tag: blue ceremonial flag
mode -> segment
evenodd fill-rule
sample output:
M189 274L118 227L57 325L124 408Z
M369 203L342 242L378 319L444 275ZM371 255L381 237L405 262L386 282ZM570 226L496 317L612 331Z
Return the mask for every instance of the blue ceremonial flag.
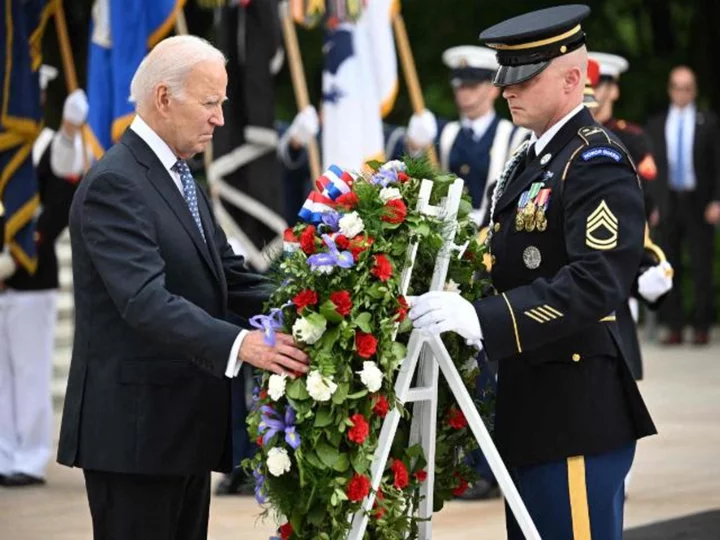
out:
M3 86L0 125L0 200L5 207L5 242L16 261L31 273L36 270L35 230L34 217L39 205L37 180L31 157L32 146L42 127L42 111L41 107L38 70L42 62L41 41L46 24L54 12L56 0L2 0L2 12L0 16L0 78Z
M119 1L97 0L93 10L87 78L89 109L88 123L91 131L90 142L95 156L99 158L111 145L117 142L134 117L134 105L129 102L130 84L135 71L146 54L173 30L177 14L183 7L185 0L125 0Z

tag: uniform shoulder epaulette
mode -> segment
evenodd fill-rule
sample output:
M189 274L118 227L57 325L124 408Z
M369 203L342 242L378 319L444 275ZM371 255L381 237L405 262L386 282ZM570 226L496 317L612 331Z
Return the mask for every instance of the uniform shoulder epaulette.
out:
M578 130L578 136L584 141L586 145L597 144L599 143L614 144L608 132L603 128L599 126L586 126Z
M610 132L603 127L595 125L582 127L578 131L578 136L582 139L583 143L574 151L568 160L564 169L562 180L564 181L567 175L570 166L580 152L581 159L588 161L594 158L601 157L608 157L617 161L621 161L623 157L628 161L635 171L635 166L626 148L618 141L616 137L611 137ZM593 148L587 149L590 146L596 146Z

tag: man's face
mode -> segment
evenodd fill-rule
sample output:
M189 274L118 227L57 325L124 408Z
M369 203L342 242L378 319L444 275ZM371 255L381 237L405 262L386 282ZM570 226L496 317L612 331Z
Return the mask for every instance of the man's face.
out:
M168 123L172 126L173 134L174 149L180 158L187 159L204 150L207 144L211 142L215 127L224 125L224 119L222 105L226 98L227 76L224 66L220 62L204 61L195 65L186 79L183 94L171 98L168 105L167 116Z
M503 96L507 101L514 124L531 130L537 133L544 131L547 120L551 118L558 105L559 99L563 94L562 90L563 86L562 79L550 66L528 81L508 86L503 89Z
M491 82L465 82L454 89L456 105L461 115L473 119L481 116L488 112L493 107L494 102L498 95L497 89L493 86Z
M673 71L670 78L668 91L671 102L676 106L682 108L690 104L695 100L697 91L694 74L689 69L678 69Z

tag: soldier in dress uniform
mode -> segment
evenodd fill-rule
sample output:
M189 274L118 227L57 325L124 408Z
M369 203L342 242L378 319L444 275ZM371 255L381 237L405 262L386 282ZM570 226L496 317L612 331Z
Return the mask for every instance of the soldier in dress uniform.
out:
M43 130L34 143L32 157L37 173L41 210L36 219L37 270L32 274L11 260L9 271L0 273L0 360L0 486L12 488L44 484L46 467L51 455L52 437L52 409L50 385L56 316L56 300L59 281L55 242L67 226L70 207L75 190L86 166L87 152L84 156L80 128L87 118L88 104L84 91L76 89L64 102L62 128L56 132L48 127ZM57 70L42 66L40 82L42 91Z
M490 184L497 178L511 153L529 135L526 130L516 128L510 121L501 118L495 113L494 104L499 95L499 90L491 83L498 66L494 51L485 47L473 46L458 46L446 50L441 57L450 70L450 83L453 89L460 119L456 121L441 121L439 126L435 117L429 110L412 116L407 128L397 128L386 137L386 155L397 158L406 153L416 154L435 143L437 149L441 168L451 172L464 179L472 198L474 210L471 216L476 223L480 224L488 210L485 203Z
M642 181L645 195L646 213L651 228L656 226L659 220L659 216L657 208L649 194L650 190L648 184L656 179L657 169L652 150L652 145L649 137L639 125L615 117L614 106L620 97L619 76L629 68L628 60L618 55L599 52L589 52L589 59L597 62L599 69L599 76L597 82L594 86L595 97L598 103L597 109L593 111L596 120L617 135L634 161L639 175Z
M590 13L588 6L572 5L540 10L505 21L484 31L479 38L496 50L500 67L493 82L502 88L515 124L531 129L534 137L518 149L503 171L493 196L488 245L494 259L491 276L497 294L472 303L451 292L430 292L412 301L411 317L416 327L431 333L454 331L483 350L499 364L495 430L496 444L543 540L592 538L621 539L623 526L623 483L633 461L637 439L657 432L625 361L614 312L627 299L641 261L645 225L642 188L631 158L616 136L596 122L582 103L588 56L581 21ZM509 540L524 538L511 512L506 512Z

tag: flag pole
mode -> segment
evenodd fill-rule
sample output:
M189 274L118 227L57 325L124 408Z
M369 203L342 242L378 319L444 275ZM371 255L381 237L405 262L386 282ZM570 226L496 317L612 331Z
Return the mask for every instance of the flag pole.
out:
M402 15L398 9L392 18L392 22L401 63L413 110L417 114L422 113L425 109L425 105L413 56L405 24ZM427 150L427 155L433 166L438 166L438 158L434 145L431 145Z
M56 7L54 13L55 24L60 48L63 67L68 93L72 92L78 88L77 76L64 12L62 0L56 0ZM86 172L90 166L86 150L87 146L87 125L85 122L80 128L80 133L82 141L82 152L84 167Z
M299 48L298 39L287 1L282 1L280 7L280 12L284 38L290 72L298 111L302 111L310 104L302 59ZM310 167L311 178L312 182L320 176L320 156L317 141L313 138L308 142L307 149Z

